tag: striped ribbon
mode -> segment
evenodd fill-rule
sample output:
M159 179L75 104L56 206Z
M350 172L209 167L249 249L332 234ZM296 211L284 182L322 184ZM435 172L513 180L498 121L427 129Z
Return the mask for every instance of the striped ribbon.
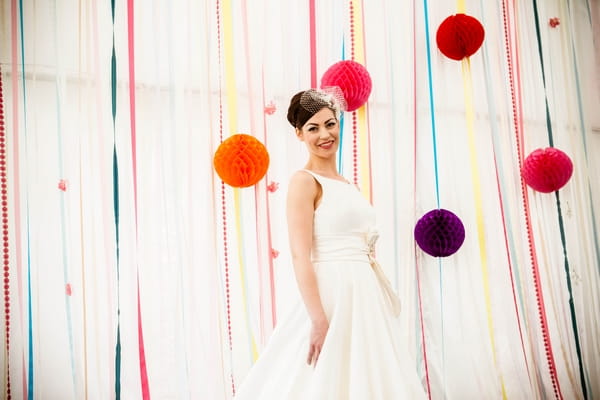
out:
M227 199L225 191L225 183L221 180L220 184L222 227L225 286L226 315L228 340L230 354L230 375L232 396L235 396L236 389L233 368L233 344L232 335L231 312L230 281L230 274L227 223ZM217 39L218 64L219 100L219 139L222 144L224 136L223 115L223 103L222 74L223 66L222 55L223 51L221 38L224 34L221 29L222 12L221 0L216 0Z
M64 299L65 301L65 310L67 325L67 331L69 347L69 356L70 360L73 389L73 393L77 396L76 375L74 349L72 314L70 293L67 289L69 282L69 265L66 232L66 225L65 188L60 196L60 225L62 246L63 282L65 289ZM62 73L58 41L58 30L56 2L53 3L53 15L54 45L55 57L57 64L57 72L55 82L56 116L57 140L58 157L57 157L59 176L64 179L63 142L62 137L61 80L59 77Z
M113 205L115 232L116 280L117 304L117 326L115 352L115 396L116 400L120 400L121 396L121 359L120 312L120 248L119 225L119 169L117 153L116 124L117 90L117 60L115 46L115 0L111 0L112 34L111 73L111 113L112 119L113 141L112 173L113 175Z
M518 54L518 37L514 37L517 41L513 43L514 28L511 16L515 12L509 8L514 7L514 3L510 0L502 0L503 27L504 39L512 107L512 119L518 156L519 170L521 170L524 159L521 98L522 91L519 73L520 69ZM556 369L546 315L535 245L535 240L533 235L527 190L523 177L521 176L520 181L523 211L525 219L528 241L528 245L539 319L540 327L542 333L548 370L552 383L555 398L562 399L562 395Z
M6 139L4 121L4 110L3 91L1 63L0 66L0 172L1 182L2 208L3 253L3 274L4 314L4 322L5 336L3 352L4 356L4 368L5 372L4 376L5 398L11 400L10 361L10 322L11 318L10 295L10 259L9 236L8 209L8 191L6 165Z
M558 190L553 193L555 193L558 221L564 261L565 276L569 295L569 305L571 321L576 349L581 387L583 393L584 399L588 399L584 368L582 360L581 348L576 314L574 302L570 268L568 259L566 238L559 191ZM554 143L551 117L547 92L547 85L540 29L539 13L537 0L533 0L533 6L538 52L542 75L546 116L546 125L548 136L549 145L553 147Z

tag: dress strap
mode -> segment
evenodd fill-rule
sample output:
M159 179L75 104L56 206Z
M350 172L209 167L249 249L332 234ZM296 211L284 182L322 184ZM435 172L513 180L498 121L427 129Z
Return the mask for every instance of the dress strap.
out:
M315 173L314 172L307 169L302 169L302 171L304 171L308 173L313 176L313 177L318 183L322 185L323 184L321 176Z

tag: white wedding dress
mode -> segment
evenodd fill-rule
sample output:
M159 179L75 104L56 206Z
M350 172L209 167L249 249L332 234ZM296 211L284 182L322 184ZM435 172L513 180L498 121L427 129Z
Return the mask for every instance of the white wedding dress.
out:
M322 197L314 216L313 260L321 298L329 323L329 329L316 367L306 364L311 324L303 302L299 302L287 317L278 323L267 345L238 390L234 400L390 400L403 399L410 400L425 399L426 395L417 373L414 359L403 345L398 317L400 303L373 256L374 244L377 237L375 229L375 210L352 184L318 175L308 171L322 186Z

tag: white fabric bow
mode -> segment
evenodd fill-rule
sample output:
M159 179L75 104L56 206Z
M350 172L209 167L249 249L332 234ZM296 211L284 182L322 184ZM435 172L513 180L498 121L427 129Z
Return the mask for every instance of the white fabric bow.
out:
M370 263L380 284L387 302L394 316L399 316L401 309L401 302L391 285L391 284L380 265L375 258L375 244L379 237L378 233L373 231L368 233L367 238L367 245L368 247L367 252Z

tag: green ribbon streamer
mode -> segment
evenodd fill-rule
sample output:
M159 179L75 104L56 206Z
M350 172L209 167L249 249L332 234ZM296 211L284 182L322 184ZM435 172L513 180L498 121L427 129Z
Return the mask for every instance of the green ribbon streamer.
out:
M581 349L575 308L574 304L572 287L566 242L566 239L559 192L558 189L555 193L558 216L559 227L564 259L564 264L566 279L569 295L569 305L571 321L574 337L578 362L579 372L584 399L588 400L584 368L582 360ZM544 66L544 61L542 49L542 41L540 31L540 26L537 0L533 0L533 5L538 52L540 61L544 90L546 113L546 118L548 137L550 146L553 147L553 139L551 121L547 95L546 80Z

